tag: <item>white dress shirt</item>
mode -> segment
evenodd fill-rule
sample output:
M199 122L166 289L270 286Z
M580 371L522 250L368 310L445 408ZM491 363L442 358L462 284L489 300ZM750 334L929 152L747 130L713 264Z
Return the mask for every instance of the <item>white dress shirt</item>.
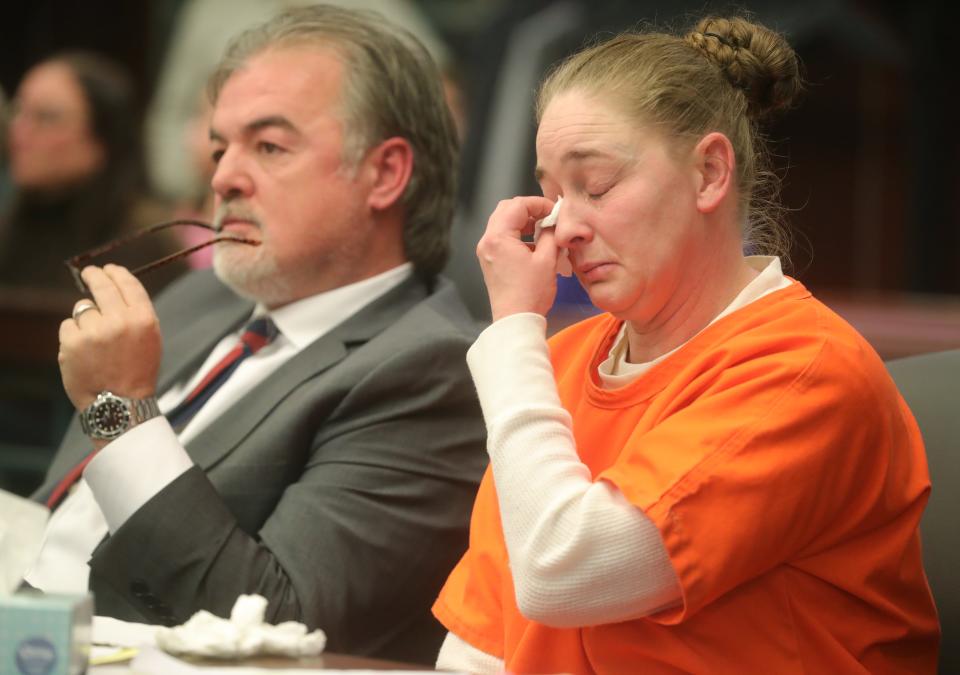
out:
M86 467L81 478L49 520L38 560L24 579L33 586L47 592L79 593L87 591L89 579L88 561L94 549L108 532L113 533L145 503L194 464L183 446L259 383L307 346L324 335L365 306L400 284L412 274L412 264L406 263L374 277L301 300L269 312L258 304L250 317L269 314L279 330L276 339L253 355L245 359L196 414L178 436L164 417L159 417L138 426L106 445ZM193 376L169 389L159 399L160 409L166 413L181 402L211 368L233 348L242 333L240 329L222 338Z

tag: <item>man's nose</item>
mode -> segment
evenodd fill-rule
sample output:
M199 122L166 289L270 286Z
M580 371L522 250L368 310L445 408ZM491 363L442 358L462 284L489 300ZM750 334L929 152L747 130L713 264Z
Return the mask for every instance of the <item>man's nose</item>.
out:
M211 185L215 193L224 198L231 198L241 196L248 196L253 192L254 184L241 155L228 149L221 156L217 164L211 180Z

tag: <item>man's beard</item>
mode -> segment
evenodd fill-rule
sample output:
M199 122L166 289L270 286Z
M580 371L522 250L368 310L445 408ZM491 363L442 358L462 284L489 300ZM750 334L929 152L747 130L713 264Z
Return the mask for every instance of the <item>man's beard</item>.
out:
M292 296L290 281L284 277L276 260L262 245L255 248L240 244L221 242L214 246L213 264L214 272L218 278L240 296L263 304L269 307L279 306L288 302Z
M223 222L233 217L252 222L260 232L260 245L255 247L227 242L220 242L213 247L213 266L216 276L236 293L242 297L259 302L269 307L282 305L290 300L293 283L281 273L281 268L273 255L265 238L263 224L252 209L242 201L233 200L220 203L215 214L214 224L218 232L223 231Z

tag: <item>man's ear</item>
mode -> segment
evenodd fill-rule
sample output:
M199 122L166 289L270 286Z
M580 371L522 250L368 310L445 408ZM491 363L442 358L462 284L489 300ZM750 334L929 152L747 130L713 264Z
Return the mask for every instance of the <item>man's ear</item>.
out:
M413 148L406 139L399 137L392 137L385 140L369 152L365 160L371 179L371 185L368 201L370 208L376 211L382 211L388 209L400 200L410 180L414 159Z
M703 213L714 212L724 201L725 197L736 188L736 159L732 145L726 135L719 132L711 132L702 138L694 148L695 169L698 173L699 183L697 197L697 209Z

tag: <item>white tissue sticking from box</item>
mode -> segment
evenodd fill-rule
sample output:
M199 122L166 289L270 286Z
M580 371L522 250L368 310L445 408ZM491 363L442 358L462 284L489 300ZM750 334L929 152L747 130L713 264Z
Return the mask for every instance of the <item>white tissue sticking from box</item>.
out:
M271 625L263 622L268 600L258 595L240 595L235 604L229 620L218 617L204 610L199 611L183 625L171 628L160 627L157 632L156 640L159 647L172 654L228 658L248 657L253 655L314 656L322 652L326 643L326 635L319 629L308 634L304 624L292 621Z
M25 575L35 563L41 549L49 511L45 506L10 493L0 490L0 595L10 594L18 589Z
M559 197L550 213L544 218L535 223L534 239L535 243L539 238L540 234L543 229L555 227L558 220L560 207L563 201L563 197ZM558 258L556 273L569 278L572 274L572 265L569 259L569 250L562 249Z

